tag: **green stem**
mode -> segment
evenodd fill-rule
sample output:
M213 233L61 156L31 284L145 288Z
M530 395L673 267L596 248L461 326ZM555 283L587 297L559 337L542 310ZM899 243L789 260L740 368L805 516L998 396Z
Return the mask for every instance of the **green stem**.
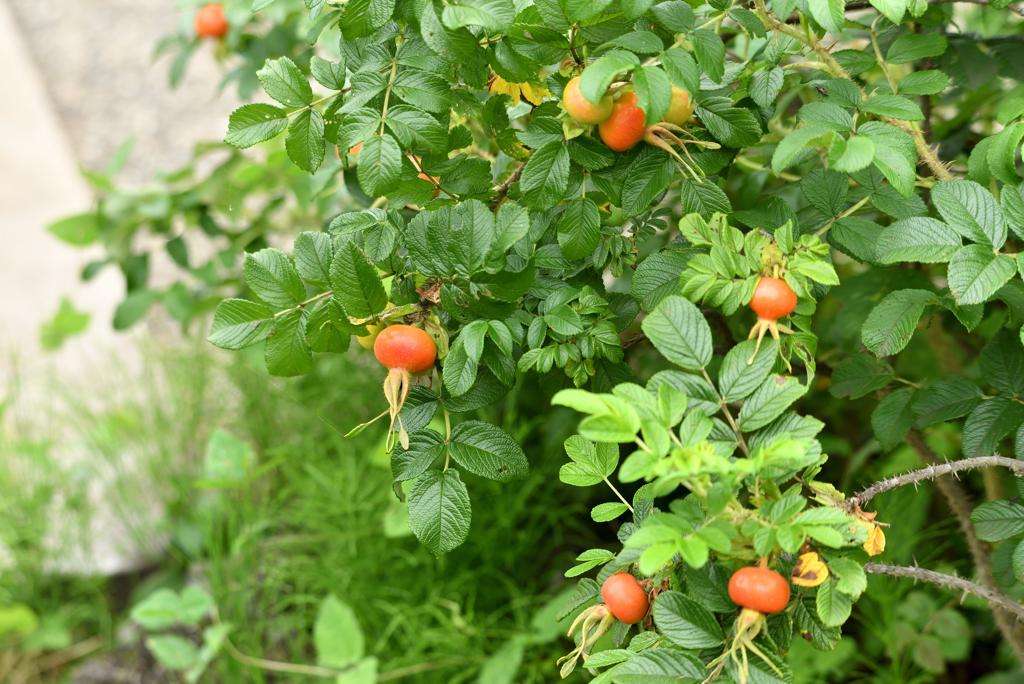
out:
M273 315L275 319L296 310L302 309L309 304L331 295L333 294L333 289L319 294L305 301L300 303L296 306L279 312Z
M633 507L629 503L617 489L610 481L607 477L603 477L605 482L622 502L626 505L630 512L634 512Z
M702 372L705 379L719 398L718 404L726 418L737 439L738 444L747 458L750 458L750 453L747 444L724 399L719 393L717 388L707 373L705 368L701 368Z
M822 228L815 232L814 236L819 238L826 232L839 220L847 217L855 213L868 203L872 195L868 195L838 216L836 217Z

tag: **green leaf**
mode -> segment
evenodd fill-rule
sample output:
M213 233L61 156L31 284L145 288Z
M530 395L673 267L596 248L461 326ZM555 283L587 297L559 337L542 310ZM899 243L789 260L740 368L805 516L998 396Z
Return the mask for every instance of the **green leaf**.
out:
M40 346L46 350L55 350L60 348L66 338L80 334L86 329L91 318L89 314L75 310L73 305L69 298L63 296L58 310L51 319L41 324L40 337Z
M330 595L321 602L313 630L313 637L317 655L317 661L320 665L333 668L343 668L362 658L365 650L364 637L353 609L333 595Z
M649 209L653 200L667 188L673 179L674 168L667 154L663 151L651 146L645 146L630 165L623 183L621 205L623 215L629 217L636 216Z
M305 337L307 312L299 309L294 309L274 319L267 337L265 356L268 372L272 375L283 377L292 377L306 373L312 367L312 351Z
M829 231L829 242L839 251L859 261L866 263L876 263L878 260L876 256L876 246L884 230L880 225L860 217L851 216L846 218L838 219Z
M627 71L640 64L639 59L634 54L623 51L614 51L609 53L587 66L580 77L579 89L581 93L589 102L597 104L605 94L609 86L618 74Z
M778 343L772 339L765 339L755 357L753 355L756 344L756 340L747 340L733 347L725 357L719 372L718 384L725 401L730 403L743 400L761 386L775 362L778 351ZM753 363L747 363L753 357Z
M923 33L902 36L893 42L887 51L886 60L889 64L904 64L926 58L941 56L946 50L948 43L944 35L937 33Z
M842 361L833 371L830 392L834 397L842 397L847 396L851 399L857 399L886 386L892 381L894 373L892 367L887 363L864 354L858 354Z
M721 83L724 72L725 47L721 37L709 28L701 28L691 32L690 39L697 62L700 67L714 83ZM729 145L733 147L745 147L748 145Z
M562 482L574 486L590 486L601 482L615 471L618 466L619 456L619 449L617 445L608 443L600 443L596 444L578 435L573 435L565 441L565 450L572 462L562 465L559 474L559 478Z
M675 295L663 299L649 316L641 324L642 330L666 359L687 370L700 370L710 362L712 355L712 342L710 328L697 307L684 297Z
M801 154L808 146L822 144L826 144L835 137L835 131L816 125L797 129L784 137L777 146L773 154L771 164L773 172L778 175L801 158Z
M724 639L722 629L714 615L697 601L679 592L668 590L660 593L654 602L653 617L658 630L670 641L681 648L690 649L699 649L720 647Z
M637 98L637 104L645 113L645 125L652 125L660 121L667 111L671 101L672 85L664 70L653 66L642 66L633 70L633 79L634 88ZM658 45L657 52L661 51L662 47L659 40L655 38ZM643 32L647 35L654 35Z
M417 479L409 495L409 524L419 541L436 556L441 556L459 546L467 538L471 521L471 508L468 493L456 470L449 467L447 471L429 470Z
M168 629L178 623L181 611L181 598L174 590L162 588L154 591L148 595L131 609L130 618L146 629L156 631Z
M432 113L448 113L452 106L451 88L447 81L437 74L414 70L400 70L394 82L393 92L409 104Z
M726 97L710 97L702 100L695 110L697 116L717 140L728 147L737 148L751 147L759 143L761 138L761 127L753 113L748 110L734 107L731 99Z
M830 33L837 34L841 34L845 20L845 4L843 0L808 0L808 7L813 18L824 28Z
M446 127L430 114L418 108L408 105L397 105L389 108L387 114L386 123L404 148L425 147L434 153L443 153L447 152L448 132Z
M613 669L604 671L613 673L610 681L628 683L670 684L670 682L691 681L701 681L707 672L701 660L695 654L662 647L647 649L633 656ZM609 679L599 680L595 677L596 684L605 684ZM639 637L635 637L631 644L632 648ZM654 634L657 632L644 632L643 634ZM593 657L609 651L603 651Z
M311 58L310 67L311 73L322 86L330 90L335 90L339 91L345 88L346 72L344 54L339 64L332 62L315 55Z
M906 262L933 263L948 262L963 244L959 234L943 222L928 217L915 217L898 221L883 229L877 243L877 261L882 264L894 264Z
M999 396L984 401L973 410L965 421L961 449L967 457L992 456L1002 439L1018 428L1024 420L1024 405L1006 397Z
M387 133L383 135L376 135L365 141L357 158L357 169L359 184L367 195L371 197L385 196L397 187L402 174L402 155L400 147L394 137Z
M896 95L876 94L863 102L860 107L861 112L907 121L917 121L922 120L924 116L919 106L909 99Z
M835 217L842 213L845 206L849 184L847 175L828 169L814 169L803 177L800 183L801 191L810 204L822 214L829 217Z
M241 299L229 299L221 302L217 307L208 341L221 348L231 350L239 350L253 345L263 340L272 327L270 324L273 319L273 312L261 304Z
M936 69L932 70L913 72L903 77L898 84L898 90L901 95L912 96L932 95L942 93L950 84L949 77L941 71Z
M932 201L951 227L964 237L978 243L986 244L994 248L1001 248L1006 239L1007 231L1000 207L993 196L984 187L972 181L962 180L944 180L936 183L931 191Z
M559 221L557 231L559 244L563 254L570 261L579 260L591 255L597 247L601 239L600 218L597 206L591 198L574 198L566 207Z
M1013 537L1024 531L1024 506L1004 500L982 503L971 513L971 519L978 537L983 541L996 542Z
M243 265L243 273L247 285L257 297L270 306L282 309L295 306L305 298L305 289L294 267L288 257L280 250L270 248L254 253L246 253Z
M444 437L434 430L428 429L415 430L413 426L405 426L409 434L409 445L407 449L398 444L394 448L391 458L391 468L394 482L400 482L415 479L427 471L434 462L444 453L445 447Z
M681 48L675 47L668 50L662 54L662 65L672 84L690 93L697 93L700 88L700 71L693 56ZM661 3L665 5L670 3Z
M677 0L661 2L651 7L651 13L657 22L673 33L683 33L692 29L695 24L695 17L692 9L684 2Z
M449 452L452 458L465 469L477 475L500 482L506 482L523 479L529 474L529 465L522 449L513 437L497 426L479 421L466 421L453 428L449 442Z
M629 509L625 504L618 502L610 502L601 504L592 509L591 516L595 522L607 522L619 517Z
M779 67L770 68L766 66L755 73L751 80L750 93L751 97L759 107L766 109L774 105L776 99L784 83L785 77L783 70Z
M835 590L835 581L829 579L817 588L816 603L817 613L823 624L830 627L838 627L845 623L850 615L853 601L849 596Z
M560 142L550 142L534 152L523 170L520 182L520 187L527 205L531 210L544 211L553 207L562 199L568 186L570 162L567 147Z
M464 343L460 339L452 348L449 353L444 359L443 366L443 379L445 388L455 397L462 395L472 387L477 377L478 367L477 361L470 358Z
M851 173L862 170L871 164L875 156L875 145L869 138L858 136L846 139L837 135L829 149L829 164L832 169L846 173Z
M310 173L315 173L323 161L326 149L326 143L324 137L324 123L322 115L316 109L307 109L299 113L291 122L285 144L289 158L302 169Z
M964 416L976 408L982 399L982 391L977 385L959 376L950 375L946 379L919 391L913 407L917 427L922 428Z
M583 323L578 313L567 305L563 304L552 308L549 312L544 315L544 322L556 332L563 335L574 335L583 331Z
M321 301L309 309L305 329L306 340L313 351L321 353L325 352L340 353L347 351L351 342L351 334L347 327L338 326L336 319L332 316L330 303Z
M774 374L769 376L753 394L745 400L738 417L737 424L740 429L745 432L750 432L769 424L789 408L789 406L806 392L807 388L794 377Z
M200 657L199 649L189 640L177 635L158 635L149 637L145 641L146 647L157 661L168 670L177 672L187 669L198 661Z
M887 295L872 311L863 325L861 333L864 345L878 357L890 356L899 353L909 342L924 311L926 305L936 299L934 293L924 290L897 290Z
M358 318L368 318L384 310L387 304L387 296L376 270L367 260L365 256L354 242L350 241L339 245L332 262L329 275L335 298L341 303L348 315Z
M564 5L566 13L569 19L575 22L580 22L588 20L600 13L610 4L610 0L564 0Z
M1024 350L1018 335L1005 328L999 330L989 343L982 350L979 356L979 364L983 379L998 390L1018 396L1024 393Z
M1019 121L1005 128L994 136L990 145L986 156L992 175L997 179L1007 184L1015 185L1021 181L1021 177L1016 168L1017 149L1024 134L1024 122Z
M875 156L874 165L902 196L909 199L914 196L915 169L918 160L915 143L910 135L892 125L874 121L859 125L858 135L870 138L875 146Z
M299 234L294 241L293 256L296 268L301 276L307 283L320 287L326 288L330 287L329 271L333 256L333 249L330 237L327 233L307 231Z
M948 272L948 281L950 289L958 304L965 305L983 303L993 296L1016 272L1016 264L1013 258L1003 255L996 255L986 246L979 244L974 244L961 248L950 260Z
M292 60L287 57L282 57L275 60L268 59L262 68L256 74L268 95L283 105L297 108L311 104L313 97L312 90L306 78Z
M224 142L235 147L245 148L279 135L288 127L288 114L278 106L260 102L253 104L244 104L238 109L233 111L227 121L227 133L224 137Z
M665 48L660 39L653 33L649 31L634 31L614 38L602 45L599 49L614 46L622 47L630 52L637 54L650 54L660 52Z
M907 7L907 0L870 0L870 3L895 25L901 22Z
M871 417L871 423L877 439L883 451L889 451L899 444L915 422L912 407L915 392L915 388L901 388L890 393L879 403Z
M679 277L686 264L693 256L692 252L662 251L650 255L638 265L631 281L631 295L645 313L652 311L661 300L668 296L679 293Z
M98 215L91 213L87 213L64 218L47 226L47 230L53 235L65 243L75 246L84 246L92 243L99 237L100 219Z
M444 8L441 18L446 27L453 29L466 26L482 26L490 33L504 33L510 28L515 19L516 9L511 0L460 0L458 5L449 5Z

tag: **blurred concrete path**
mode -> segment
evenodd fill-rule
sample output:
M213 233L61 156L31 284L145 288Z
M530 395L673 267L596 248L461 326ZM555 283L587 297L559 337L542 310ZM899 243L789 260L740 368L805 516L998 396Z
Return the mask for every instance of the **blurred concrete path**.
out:
M23 44L43 80L77 158L87 169L103 169L119 145L132 135L136 137L135 149L121 177L135 183L148 182L156 172L172 170L187 163L196 140L222 140L230 113L238 104L233 87L218 93L222 72L213 57L216 43L207 41L197 49L177 90L169 87L168 73L173 55L164 55L155 63L152 56L159 41L183 22L188 31L191 20L187 13L180 15L176 0L0 0L8 5L23 36Z
M45 226L56 219L89 209L92 199L89 189L80 177L74 154L46 91L42 77L33 64L5 0L0 0L0 63L4 64L4 107L0 107L0 289L5 304L0 309L0 354L14 355L19 377L51 362L61 373L91 365L89 351L124 345L124 337L114 335L109 324L116 304L122 297L123 285L113 270L84 285L79 282L79 271L89 259L88 252L65 246L45 231ZM87 335L69 342L58 355L44 355L38 343L41 324L56 312L61 296L71 296L77 308L88 311L94 319ZM10 359L0 367L0 379L10 380ZM6 393L0 384L0 399Z

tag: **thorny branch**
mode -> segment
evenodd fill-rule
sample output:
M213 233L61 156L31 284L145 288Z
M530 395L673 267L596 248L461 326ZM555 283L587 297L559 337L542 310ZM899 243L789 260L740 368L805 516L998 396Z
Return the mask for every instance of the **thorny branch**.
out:
M866 573L887 575L895 577L905 577L932 583L963 591L965 595L970 593L985 599L991 604L1016 615L1020 619L1024 619L1024 606L997 592L989 590L980 585L957 576L948 575L917 567L908 567L874 563L868 563L863 566Z
M1018 476L1024 475L1024 462L1011 458L995 455L987 457L976 457L934 465L882 480L865 489L861 492L843 502L842 508L850 512L856 507L862 506L873 497L879 494L892 489L924 480L934 479L944 475L964 470L993 466L1000 466L1008 468Z
M967 541L973 562L981 584L986 590L1001 596L992 568L990 547L978 538L971 520L973 505L970 497L961 484L947 474L935 478L936 486L949 504ZM1024 632L1011 612L1000 609L993 609L993 617L1007 643L1012 647L1019 661L1024 663ZM923 461L932 465L938 465L938 457L926 443L920 432L911 428L904 440Z

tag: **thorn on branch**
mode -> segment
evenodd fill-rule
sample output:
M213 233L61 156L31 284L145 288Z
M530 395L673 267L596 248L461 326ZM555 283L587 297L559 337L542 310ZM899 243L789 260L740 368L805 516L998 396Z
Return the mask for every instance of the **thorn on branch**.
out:
M928 582L953 589L961 590L964 596L969 593L976 595L988 601L991 605L999 607L1014 614L1020 619L1024 619L1024 606L999 593L985 588L978 584L953 575L948 575L917 567L915 560L915 567L908 567L874 563L868 563L864 565L864 572L874 574L882 574L895 577L901 577Z
M883 492L908 484L914 484L916 488L920 481L935 479L943 475L949 474L954 475L960 471L985 467L1001 466L1009 469L1018 477L1024 475L1024 462L1011 458L995 455L986 457L976 457L929 466L878 482L843 502L842 507L849 512L863 505L873 497Z

